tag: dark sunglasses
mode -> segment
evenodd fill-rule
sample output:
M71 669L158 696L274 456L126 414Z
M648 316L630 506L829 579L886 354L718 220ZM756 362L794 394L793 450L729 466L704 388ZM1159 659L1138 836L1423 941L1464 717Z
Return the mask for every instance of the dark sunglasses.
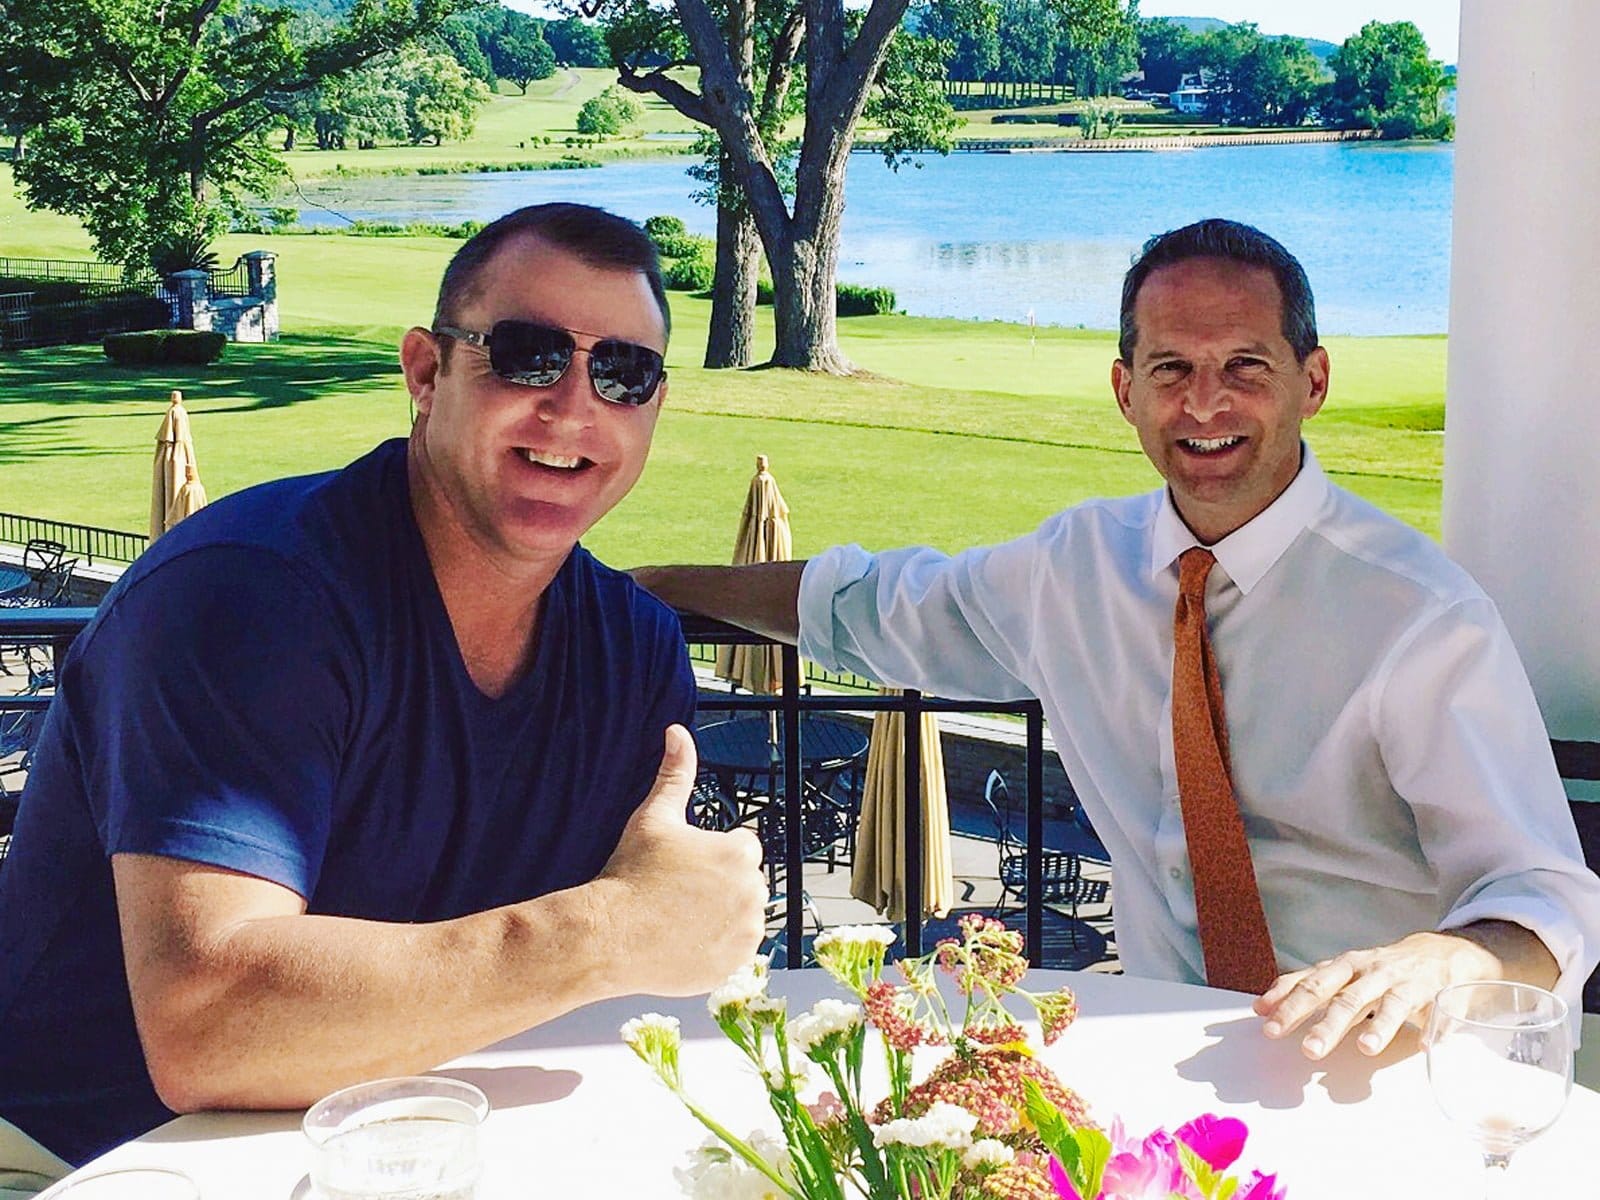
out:
M495 322L488 334L442 325L433 328L434 335L447 336L487 352L492 372L509 382L532 387L552 387L569 369L575 353L581 352L570 331L525 320L507 319ZM628 406L642 406L650 401L665 373L663 355L648 347L608 337L581 351L587 355L589 375L596 394L608 402Z

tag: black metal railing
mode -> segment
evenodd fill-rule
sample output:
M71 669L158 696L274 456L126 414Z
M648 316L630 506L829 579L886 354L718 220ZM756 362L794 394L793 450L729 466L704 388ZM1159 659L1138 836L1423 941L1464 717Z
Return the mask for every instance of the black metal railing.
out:
M247 264L242 256L237 259L231 268L208 271L208 288L210 296L217 297L247 298L251 296Z
M88 285L103 285L120 287L141 286L154 280L153 273L146 271L131 271L122 265L95 261L35 259L0 256L0 279L65 281Z
M42 539L58 542L66 547L67 552L91 564L96 561L130 563L148 546L149 538L144 534L10 513L0 512L0 543L23 547L31 540Z

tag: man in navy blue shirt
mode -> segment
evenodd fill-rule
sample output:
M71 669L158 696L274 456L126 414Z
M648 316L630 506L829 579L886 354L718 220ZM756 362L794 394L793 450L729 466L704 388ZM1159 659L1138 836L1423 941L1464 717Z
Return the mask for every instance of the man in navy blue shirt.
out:
M45 1179L185 1110L298 1107L355 1080L420 1071L604 996L704 992L749 959L759 944L766 891L752 834L698 831L683 820L695 763L688 732L695 689L674 613L576 544L640 476L663 398L668 314L653 248L636 226L585 205L542 205L505 216L464 245L445 273L433 327L407 331L400 356L417 415L409 440L386 443L341 472L262 485L214 504L159 539L114 588L64 664L0 882L0 1189Z

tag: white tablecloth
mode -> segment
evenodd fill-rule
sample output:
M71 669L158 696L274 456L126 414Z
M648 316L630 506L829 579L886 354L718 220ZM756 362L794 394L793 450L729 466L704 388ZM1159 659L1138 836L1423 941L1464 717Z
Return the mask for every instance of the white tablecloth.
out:
M1302 1058L1297 1041L1269 1042L1241 995L1122 977L1039 970L1030 976L1028 987L1073 986L1080 1000L1081 1017L1042 1058L1086 1098L1102 1125L1119 1113L1131 1130L1171 1127L1205 1111L1240 1117L1252 1131L1239 1167L1277 1171L1292 1200L1454 1200L1482 1195L1481 1166L1474 1146L1441 1116L1429 1090L1425 1061L1414 1036L1373 1060L1346 1046L1319 1065ZM495 1108L483 1132L485 1173L478 1200L529 1200L593 1196L667 1200L680 1195L672 1173L704 1131L616 1035L624 1020L645 1011L670 1012L684 1020L684 1078L689 1091L735 1133L776 1126L756 1078L712 1024L702 1000L628 999L597 1004L443 1067L440 1072L479 1085ZM177 1167L197 1179L206 1200L305 1200L309 1149L298 1129L299 1114L221 1113L182 1117L106 1155L88 1168L146 1165ZM1542 1197L1599 1195L1600 1095L1576 1086L1564 1115L1551 1130L1516 1154L1511 1170L1512 1195ZM772 991L789 996L791 1013L840 990L822 971L775 972ZM881 1096L881 1059L869 1054L880 1073L867 1090Z

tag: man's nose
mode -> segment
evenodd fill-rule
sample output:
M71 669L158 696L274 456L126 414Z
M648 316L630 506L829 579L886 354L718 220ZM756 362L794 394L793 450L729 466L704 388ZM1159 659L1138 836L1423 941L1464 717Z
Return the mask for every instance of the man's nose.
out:
M1220 372L1206 367L1198 367L1192 373L1184 397L1184 411L1201 424L1208 422L1220 413L1231 410L1231 394Z
M593 420L593 406L598 400L590 386L587 355L579 349L559 380L551 386L539 389L537 410L540 419L548 424L564 424L587 425Z

